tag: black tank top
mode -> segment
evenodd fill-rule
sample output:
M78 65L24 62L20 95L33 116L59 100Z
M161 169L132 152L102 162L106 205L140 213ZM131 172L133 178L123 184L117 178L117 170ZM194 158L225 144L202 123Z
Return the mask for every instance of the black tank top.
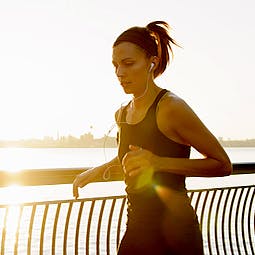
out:
M150 185L136 192L132 192L132 183L126 181L127 187L127 226L125 234L122 240L118 254L124 255L129 254L182 254L203 254L202 240L198 222L185 189L185 176L181 175L164 172L156 172L153 177L153 185ZM157 127L156 115L156 111L158 103L167 90L162 90L158 95L148 110L143 120L136 124L130 124L126 123L127 106L123 109L119 125L119 149L118 154L120 161L129 150L128 145L137 145L154 153L160 156L180 158L188 158L190 154L190 146L179 144L166 137ZM163 186L167 188L162 190L170 190L171 197L164 197L164 192L160 191L157 186ZM170 244L165 240L174 240Z
M165 136L159 129L157 125L156 116L156 111L158 103L164 94L169 91L162 89L148 110L143 120L138 123L134 124L128 124L126 121L127 109L127 105L122 111L119 126L119 133L118 142L119 140L118 156L121 163L124 156L129 150L129 145L136 145L150 151L156 155L164 157L185 158L189 158L190 154L190 146L185 145L177 143L170 139ZM154 180L153 180L156 185L162 185L177 190L185 190L185 176L181 175L164 172L158 172L154 174Z

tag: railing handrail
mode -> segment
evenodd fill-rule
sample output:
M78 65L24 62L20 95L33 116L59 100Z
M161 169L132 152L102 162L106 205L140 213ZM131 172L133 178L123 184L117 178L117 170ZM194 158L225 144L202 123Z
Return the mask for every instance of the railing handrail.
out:
M29 206L38 205L36 206L42 205L49 204L47 205L56 204L63 203L61 204L76 202L85 202L100 201L112 199L122 199L126 197L126 195L110 195L108 196L89 197L80 198L74 199L76 198L70 199L65 199L51 200L41 201L23 202L11 203L0 204L0 208L5 208L11 205L12 206ZM249 185L246 187L250 187L253 185ZM208 189L204 189L204 191L206 190Z
M7 186L13 184L17 184L27 186L44 185L67 184L71 184L73 181L76 175L90 168L88 167L76 167L74 168L59 168L37 169L30 169L22 170L17 172L13 172L2 170L0 170L0 187ZM255 162L247 162L243 163L232 163L233 169L232 175L245 174L250 174L255 173ZM110 177L107 181L118 181L122 180L121 176L117 172L111 171ZM99 182L100 180L96 180Z

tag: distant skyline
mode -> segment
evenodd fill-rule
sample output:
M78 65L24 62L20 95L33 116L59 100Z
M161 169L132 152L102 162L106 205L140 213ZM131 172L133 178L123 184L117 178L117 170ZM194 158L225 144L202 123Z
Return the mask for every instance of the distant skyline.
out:
M47 136L42 139L32 139L10 140L11 141L5 140L0 140L0 148L110 148L117 147L117 142L116 137L112 136L106 136L95 138L90 132L85 134L84 134L79 137L75 137L71 135L65 136L60 136L56 138ZM255 147L255 139L238 140L234 140L228 139L226 140L219 136L218 141L225 147Z
M114 135L115 129L109 132L114 122L114 113L120 105L131 98L124 94L118 83L111 63L112 43L121 32L131 26L144 26L153 20L166 20L170 25L172 35L183 48L174 48L175 58L163 76L156 81L161 86L173 91L185 100L217 138L232 139L255 139L255 78L254 74L255 44L255 0L216 0L212 1L200 0L191 1L187 0L129 1L123 4L116 0L100 1L79 0L75 1L67 0L2 0L0 4L0 126L0 140L11 140L35 138L51 137L73 135L78 137L90 130L97 138L107 134Z

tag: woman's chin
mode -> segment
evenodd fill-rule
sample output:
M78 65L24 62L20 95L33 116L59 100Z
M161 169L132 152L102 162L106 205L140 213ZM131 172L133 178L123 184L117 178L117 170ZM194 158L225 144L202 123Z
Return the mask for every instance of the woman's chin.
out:
M133 92L130 88L126 87L123 87L123 89L126 95L127 94L133 94Z

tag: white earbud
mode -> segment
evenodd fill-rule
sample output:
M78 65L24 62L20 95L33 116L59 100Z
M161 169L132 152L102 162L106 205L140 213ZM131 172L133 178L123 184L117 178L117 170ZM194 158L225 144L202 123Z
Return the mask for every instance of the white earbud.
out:
M151 72L155 64L155 63L152 62L150 66L149 72Z

